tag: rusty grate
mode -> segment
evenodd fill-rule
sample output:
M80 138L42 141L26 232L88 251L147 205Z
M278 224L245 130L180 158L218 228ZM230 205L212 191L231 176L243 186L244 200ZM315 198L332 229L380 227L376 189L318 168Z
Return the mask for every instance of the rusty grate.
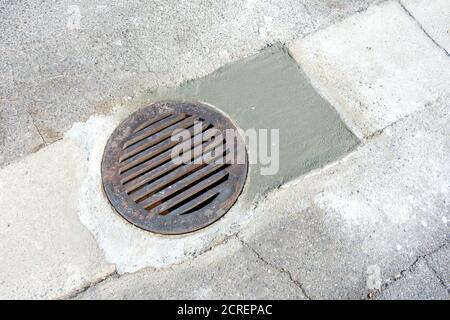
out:
M153 104L134 113L119 125L108 140L103 157L102 166L102 176L104 189L110 202L117 212L127 220L140 228L157 233L166 234L180 234L195 231L212 223L224 215L237 199L243 188L248 168L247 157L244 143L230 119L204 103L179 101L166 101Z

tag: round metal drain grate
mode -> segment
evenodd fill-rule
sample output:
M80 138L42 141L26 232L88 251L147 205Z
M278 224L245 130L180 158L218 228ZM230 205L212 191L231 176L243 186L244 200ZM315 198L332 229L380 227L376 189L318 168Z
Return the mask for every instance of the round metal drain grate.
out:
M245 144L230 119L205 104L196 102L166 101L153 104L136 112L119 125L108 140L103 157L102 166L102 176L104 189L111 204L126 220L141 228L152 232L164 234L179 234L191 232L203 228L220 218L235 202L242 190L247 175L248 165Z

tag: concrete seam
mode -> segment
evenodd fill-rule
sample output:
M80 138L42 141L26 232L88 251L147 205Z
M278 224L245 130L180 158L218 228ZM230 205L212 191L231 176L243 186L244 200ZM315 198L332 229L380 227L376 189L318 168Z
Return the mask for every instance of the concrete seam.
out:
M112 278L120 278L120 274L115 269L114 271L104 276L99 279L92 281L89 282L80 288L74 290L70 293L63 295L56 299L57 300L69 300L74 299L81 294L94 287L102 283L107 280L111 279Z
M450 287L447 287L445 284L445 283L433 266L431 265L428 259L429 259L428 255L426 258L425 256L425 262L426 264L429 268L434 274L440 283L445 289L450 295Z
M243 246L249 249L257 258L259 260L264 263L264 264L273 268L279 270L280 273L285 274L289 277L290 281L297 287L299 288L302 293L308 300L312 300L312 297L308 294L304 288L304 287L299 281L294 278L290 271L282 267L276 265L270 262L263 258L261 254L257 252L254 248L242 239L237 235L236 234L236 238L241 242Z
M398 274L400 276L396 276L392 277L385 282L378 291L373 292L373 291L368 293L367 296L368 300L378 296L388 288L394 283L402 279L409 273L413 272L418 262L423 259L426 264L426 257L427 257L437 252L445 247L449 242L447 241L442 244L436 248L424 254L420 255L418 255L410 265L406 268L401 270Z
M393 1L391 0L380 0L372 3L356 10L343 16L337 18L316 28L315 29L315 24L313 30L304 33L296 36L292 36L282 41L276 41L282 43L287 46L291 46L292 43L321 31L338 24L353 16L363 13L373 6L376 6L386 2Z
M38 127L35 122L35 120L31 113L27 110L26 111L26 112L29 116L31 119L32 124L34 128L35 128L43 143L39 149L42 147L47 146L48 144L46 140L44 138Z
M436 41L432 38L430 34L426 31L422 25L414 16L405 6L402 2L401 0L398 0L398 2L402 8L410 17L418 26L429 39L439 48L445 53L447 57L450 57L450 56L449 52Z

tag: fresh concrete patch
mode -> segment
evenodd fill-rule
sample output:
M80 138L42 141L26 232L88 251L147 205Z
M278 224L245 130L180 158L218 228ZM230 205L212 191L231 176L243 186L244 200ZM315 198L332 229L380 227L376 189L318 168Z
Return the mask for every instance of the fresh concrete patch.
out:
M248 202L252 202L264 195L264 193L282 184L311 170L322 166L329 162L337 159L355 147L358 142L356 138L347 128L331 105L317 93L304 73L283 47L276 46L265 49L260 53L244 60L225 66L207 77L191 81L187 84L178 88L163 90L141 98L147 101L178 98L204 101L216 107L229 115L243 131L255 129L268 129L269 156L278 161L279 170L271 175L262 175L261 172L271 164L263 164L260 157L258 163L252 166L249 176L250 184L245 197ZM271 140L271 130L279 130L279 141ZM279 151L279 159L275 159L275 151Z
M315 84L340 112L348 125L360 138L366 137L391 124L404 116L412 113L433 102L445 93L449 93L450 73L450 59L420 28L397 2L391 1L372 6L366 11L353 16L339 23L297 41L288 48Z

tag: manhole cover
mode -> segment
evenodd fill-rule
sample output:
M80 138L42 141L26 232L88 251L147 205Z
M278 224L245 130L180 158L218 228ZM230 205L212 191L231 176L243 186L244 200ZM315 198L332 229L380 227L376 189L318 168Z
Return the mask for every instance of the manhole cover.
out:
M136 112L119 125L108 140L103 157L102 166L102 176L104 188L109 200L118 213L130 222L143 229L162 234L180 234L195 231L212 223L221 217L234 203L241 192L246 178L248 166L245 145L236 128L228 118L205 104L179 101L166 101L153 104Z

